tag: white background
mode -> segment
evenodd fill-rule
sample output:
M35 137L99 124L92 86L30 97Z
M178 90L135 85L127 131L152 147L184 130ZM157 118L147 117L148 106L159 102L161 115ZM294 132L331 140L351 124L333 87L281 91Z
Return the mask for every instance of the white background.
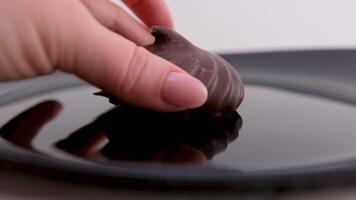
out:
M356 47L356 0L166 0L172 11L175 21L176 29L199 46L207 49L219 51L253 51L282 49L327 48L347 47L348 48Z

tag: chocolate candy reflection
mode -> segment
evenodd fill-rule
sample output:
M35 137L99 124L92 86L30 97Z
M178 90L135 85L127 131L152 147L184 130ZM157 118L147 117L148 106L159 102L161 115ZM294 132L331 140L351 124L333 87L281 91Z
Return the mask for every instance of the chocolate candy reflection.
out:
M129 106L119 106L100 116L92 123L80 129L64 140L58 143L57 147L70 153L78 155L88 151L88 147L83 144L83 141L88 141L99 133L105 133L110 141L101 151L104 156L113 160L138 161L181 162L201 162L207 159L211 159L215 154L224 150L228 144L238 137L239 130L242 125L242 120L237 112L232 112L213 118L193 118L186 119L182 118L181 113L159 113Z
M113 110L108 116L106 120L107 136L111 142L104 148L103 153L108 156L116 158L132 160L143 160L152 157L159 152L169 152L169 150L176 151L177 149L185 147L185 152L188 148L202 152L207 159L211 159L215 154L225 149L229 143L238 137L239 130L242 124L241 118L237 112L226 113L217 117L206 118L200 117L185 119L181 116L184 113L160 113L132 107L121 106Z

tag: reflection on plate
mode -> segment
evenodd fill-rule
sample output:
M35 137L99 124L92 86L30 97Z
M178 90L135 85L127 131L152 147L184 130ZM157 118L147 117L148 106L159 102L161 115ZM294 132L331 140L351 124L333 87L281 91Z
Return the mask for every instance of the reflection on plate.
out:
M230 55L225 57L238 65L247 84L245 100L238 111L218 118L188 121L170 116L122 107L114 108L103 98L92 96L99 90L75 79L60 77L49 80L0 96L0 143L0 164L53 176L98 183L150 186L158 188L166 187L245 189L264 189L294 187L310 187L315 185L336 184L343 182L353 182L356 175L356 166L353 162L356 158L356 122L355 98L353 94L355 81L349 76L355 71L354 52L311 52L307 53L294 52L248 55Z

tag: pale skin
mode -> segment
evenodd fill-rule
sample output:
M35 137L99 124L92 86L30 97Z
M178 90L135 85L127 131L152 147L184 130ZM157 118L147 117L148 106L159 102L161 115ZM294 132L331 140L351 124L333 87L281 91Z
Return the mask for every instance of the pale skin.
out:
M49 74L58 70L73 74L107 92L116 96L121 100L127 103L159 111L178 111L201 106L207 100L207 90L200 81L192 77L177 66L150 53L142 47L154 43L154 37L150 34L148 27L159 25L172 27L173 23L169 10L163 0L127 0L123 1L143 23L138 22L121 8L108 0L0 0L0 81L20 79Z

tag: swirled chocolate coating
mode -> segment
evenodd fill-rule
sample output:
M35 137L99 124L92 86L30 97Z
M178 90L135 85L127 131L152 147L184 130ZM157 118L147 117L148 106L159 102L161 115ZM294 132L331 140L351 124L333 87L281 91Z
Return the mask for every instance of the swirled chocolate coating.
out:
M196 47L182 36L176 32L168 28L157 26L151 28L152 35L154 35L156 40L153 45L146 47L147 50L167 60L180 67L193 76L200 80L208 89L208 101L201 107L197 109L200 111L215 115L236 110L243 98L244 94L243 82L235 69L221 57L215 54Z
M147 50L173 63L201 81L208 88L208 98L206 103L202 106L198 108L185 111L183 113L179 113L179 116L184 116L184 118L207 116L217 116L227 112L231 112L235 111L242 101L244 94L243 82L235 69L221 57L213 53L198 48L191 43L179 34L168 28L157 26L151 28L152 35L154 35L156 40L154 44L146 47ZM96 94L107 97L108 97L111 103L118 105L125 105L118 99L104 91Z

